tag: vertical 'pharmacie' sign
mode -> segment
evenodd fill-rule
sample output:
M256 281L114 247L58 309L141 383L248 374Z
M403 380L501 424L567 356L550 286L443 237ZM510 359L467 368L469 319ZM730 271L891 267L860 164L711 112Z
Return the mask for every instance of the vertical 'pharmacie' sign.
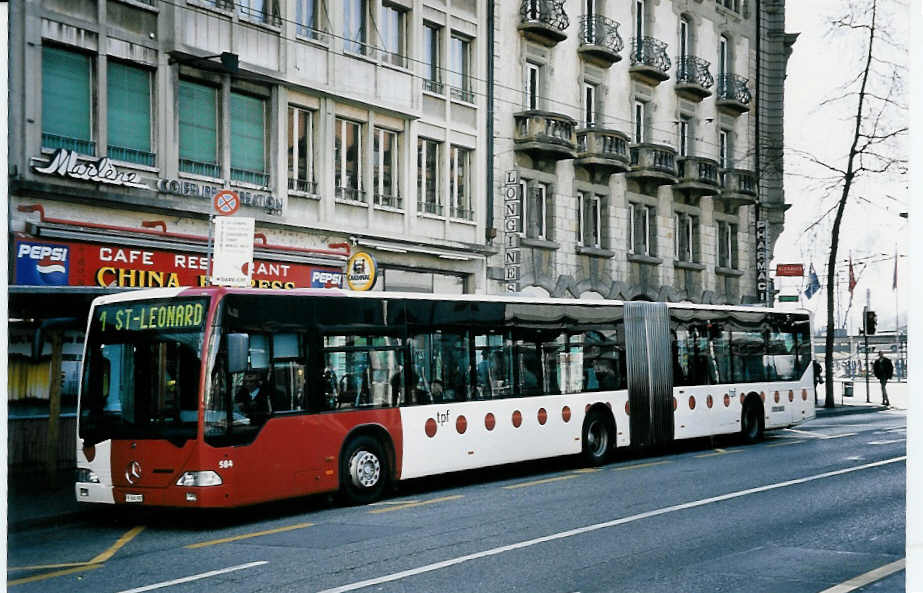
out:
M763 220L759 220L756 225L756 279L757 289L761 302L766 303L771 302L769 291L768 258L767 223Z
M522 198L520 191L519 175L518 170L507 170L503 189L504 201L504 273L507 293L514 294L519 293L520 267L521 262L520 239L520 234L522 230Z

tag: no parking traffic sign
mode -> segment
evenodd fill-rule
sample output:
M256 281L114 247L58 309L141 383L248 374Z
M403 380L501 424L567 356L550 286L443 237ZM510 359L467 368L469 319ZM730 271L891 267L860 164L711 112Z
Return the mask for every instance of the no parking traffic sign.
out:
M222 216L231 215L237 212L240 206L240 199L238 195L235 191L226 189L218 192L214 195L213 201L213 205L217 214Z

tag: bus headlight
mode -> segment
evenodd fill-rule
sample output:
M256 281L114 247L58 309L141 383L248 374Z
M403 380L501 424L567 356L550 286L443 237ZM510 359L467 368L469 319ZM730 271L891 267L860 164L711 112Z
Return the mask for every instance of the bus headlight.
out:
M76 471L76 482L92 483L99 484L100 480L99 476L92 471L88 469L84 468L78 468Z
M194 471L184 472L177 481L176 485L182 487L201 487L222 485L222 481L219 475L213 471L209 470L207 471Z

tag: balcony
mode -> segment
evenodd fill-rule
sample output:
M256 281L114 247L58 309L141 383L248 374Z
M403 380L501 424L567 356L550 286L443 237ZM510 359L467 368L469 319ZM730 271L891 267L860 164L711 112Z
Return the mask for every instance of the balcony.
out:
M717 106L719 110L732 115L739 115L748 111L752 96L748 87L748 79L734 74L722 74L718 76L717 93Z
M96 143L90 140L64 136L48 133L42 133L42 147L50 149L63 149L86 155L95 155L96 149Z
M569 20L564 10L565 0L521 0L520 15L521 19L518 28L526 38L547 47L552 47L567 37L565 31L569 25Z
M629 139L627 135L619 131L596 128L585 128L576 131L577 143L577 154L573 165L585 168L594 176L600 176L604 178L611 174L624 173L630 169Z
M677 182L676 152L672 147L645 143L630 145L630 160L631 170L626 174L628 178L658 186L668 184L673 184Z
M740 169L721 169L719 175L721 190L716 198L732 209L755 204L757 200L757 183L755 171Z
M515 125L514 138L515 150L527 153L534 158L553 160L576 158L576 137L575 133L576 121L565 115L536 110L514 113Z
M693 156L677 157L678 180L673 189L682 191L690 197L698 198L705 195L716 195L720 190L718 163L711 159Z
M671 61L667 54L667 44L652 37L632 38L631 47L629 75L634 79L652 86L656 86L669 78L668 72L671 66Z
M712 94L710 89L714 84L714 78L709 70L710 63L702 58L687 55L678 57L677 61L675 90L677 94L685 98L698 102Z
M577 51L585 61L607 68L621 60L620 52L624 46L624 42L618 31L619 23L600 15L582 15L579 22L580 30L580 44Z

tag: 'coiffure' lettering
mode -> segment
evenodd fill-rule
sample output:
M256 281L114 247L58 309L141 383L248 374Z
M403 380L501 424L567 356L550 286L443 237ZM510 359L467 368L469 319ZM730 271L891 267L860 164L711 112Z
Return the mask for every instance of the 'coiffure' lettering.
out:
M170 179L159 179L156 185L157 192L180 196L189 196L212 199L214 195L223 190L223 188L184 180ZM282 206L281 200L269 194L260 193L237 189L235 193L239 195L242 205L277 210L281 210Z

